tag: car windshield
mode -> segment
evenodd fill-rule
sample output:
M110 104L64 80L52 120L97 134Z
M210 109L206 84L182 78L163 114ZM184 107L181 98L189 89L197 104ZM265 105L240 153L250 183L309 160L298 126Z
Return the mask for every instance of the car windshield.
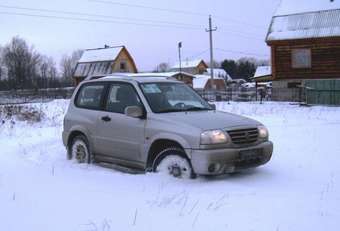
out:
M202 98L192 89L185 84L181 83L165 82L155 83L142 83L141 88L153 112L158 113L176 112L187 111L194 111L213 110L213 108Z

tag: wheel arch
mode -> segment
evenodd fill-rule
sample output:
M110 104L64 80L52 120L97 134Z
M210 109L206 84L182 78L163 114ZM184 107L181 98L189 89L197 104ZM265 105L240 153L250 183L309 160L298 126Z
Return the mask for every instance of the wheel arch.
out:
M148 151L146 166L147 171L148 170L152 169L152 164L153 166L154 161L158 155L158 154L167 149L173 148L175 149L179 149L183 151L188 159L190 159L190 157L186 151L185 148L186 150L185 146L176 140L169 138L160 138L153 140Z

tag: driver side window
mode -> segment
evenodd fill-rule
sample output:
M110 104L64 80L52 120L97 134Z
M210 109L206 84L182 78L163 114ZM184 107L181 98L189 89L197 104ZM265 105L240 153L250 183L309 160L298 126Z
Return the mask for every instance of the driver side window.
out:
M108 96L105 109L110 112L119 113L124 114L125 108L129 106L141 106L142 104L134 88L131 84L123 83L116 83L111 85Z

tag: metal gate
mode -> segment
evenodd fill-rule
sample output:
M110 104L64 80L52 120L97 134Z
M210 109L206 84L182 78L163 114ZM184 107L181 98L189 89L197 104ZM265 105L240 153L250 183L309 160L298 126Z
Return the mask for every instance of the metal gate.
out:
M340 105L340 80L309 80L305 81L305 91L306 103L309 104L330 105Z

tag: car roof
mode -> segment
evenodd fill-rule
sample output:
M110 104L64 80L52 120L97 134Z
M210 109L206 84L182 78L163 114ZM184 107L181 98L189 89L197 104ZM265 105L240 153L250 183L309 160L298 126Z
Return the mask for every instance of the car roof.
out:
M145 76L145 75L140 76L137 74L127 74L123 73L125 74L115 74L103 76L99 78L88 80L85 81L88 82L93 82L112 81L117 81L136 82L140 83L157 82L171 82L182 83L176 79L172 77L166 76L160 76L158 73L157 76L153 76L151 73L149 76Z

